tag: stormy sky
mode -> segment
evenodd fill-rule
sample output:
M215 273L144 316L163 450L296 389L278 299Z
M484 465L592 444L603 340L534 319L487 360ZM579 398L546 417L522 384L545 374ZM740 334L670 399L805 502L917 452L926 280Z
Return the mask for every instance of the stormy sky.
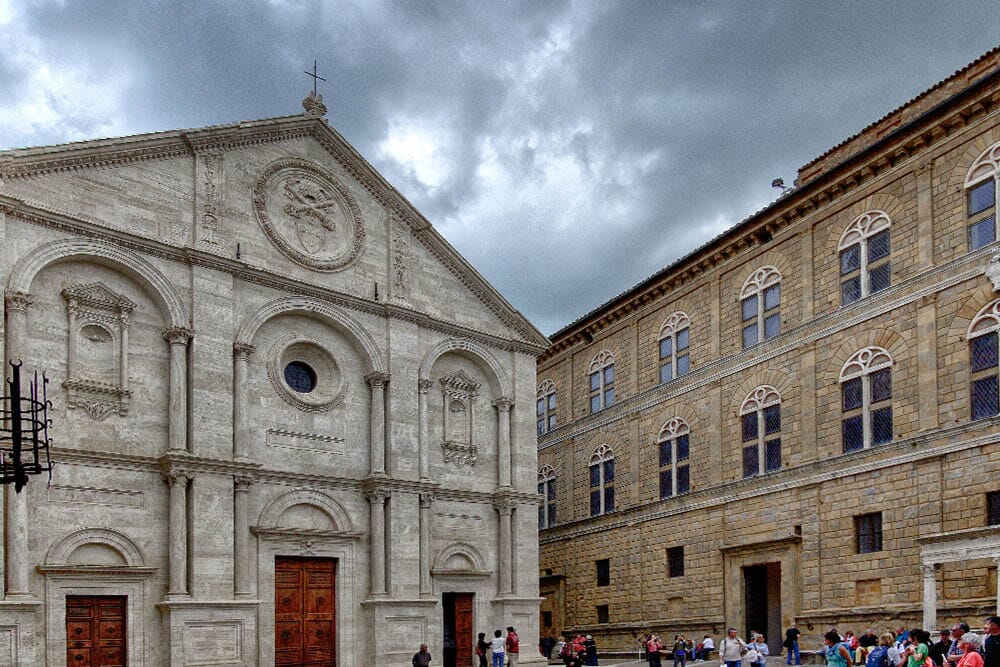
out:
M222 1L0 0L0 149L216 124L297 113L312 81L302 72L318 59L329 122L404 194L472 264L544 333L552 333L774 200L773 177L793 182L797 168L1000 43L1000 17L995 0L867 2L806 0L785 2L409 1Z

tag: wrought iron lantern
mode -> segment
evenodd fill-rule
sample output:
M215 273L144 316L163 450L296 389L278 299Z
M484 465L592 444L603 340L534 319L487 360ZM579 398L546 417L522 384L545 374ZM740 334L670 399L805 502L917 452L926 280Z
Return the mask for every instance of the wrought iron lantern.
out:
M21 362L11 360L12 377L6 380L7 391L2 404L2 422L0 426L0 484L13 484L18 494L28 482L28 476L48 472L51 480L52 465L49 456L51 441L48 432L51 421L47 415L52 403L47 398L47 386L49 381L43 372L40 384L37 370L29 384L27 396L22 395L21 380Z

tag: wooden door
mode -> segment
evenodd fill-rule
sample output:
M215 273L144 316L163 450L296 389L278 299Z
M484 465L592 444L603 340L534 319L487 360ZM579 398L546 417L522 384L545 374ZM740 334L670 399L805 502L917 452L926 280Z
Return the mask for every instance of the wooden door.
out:
M122 667L126 665L126 606L127 598L123 596L66 596L66 609L67 665L74 667Z
M461 667L471 667L473 658L473 651L475 642L473 630L473 593L456 593L454 599L456 655L456 666Z
M310 667L335 666L335 561L331 559L278 557L275 564L275 665Z

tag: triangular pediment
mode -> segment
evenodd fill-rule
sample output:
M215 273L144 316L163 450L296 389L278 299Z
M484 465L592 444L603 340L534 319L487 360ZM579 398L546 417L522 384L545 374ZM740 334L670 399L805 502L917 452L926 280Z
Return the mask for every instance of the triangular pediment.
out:
M78 304L106 310L130 312L136 308L137 304L107 287L102 282L96 282L66 287L61 293L66 300L75 300Z
M372 270L342 273L339 284L334 273L366 259L339 261L339 255L312 266L296 261L313 272L331 271L331 278L306 273L296 279L340 290L355 289L353 296L388 303L503 340L515 341L519 346L539 353L549 341L515 309L441 236L431 223L323 119L306 114L224 125L0 152L0 209L17 216L19 210L58 212L61 219L78 218L84 225L112 226L172 246L188 247L244 262L266 271L285 276L288 252L257 261L249 234L264 233L253 222L253 187L268 164L284 159L309 160L332 175L361 202L366 224L394 228L366 241L365 253L381 253L382 278L363 280ZM447 285L446 293L408 299L399 296L405 289L406 251L416 267L412 274L424 280L420 288L433 293L438 285ZM308 218L296 228L291 220L286 224L298 234L292 240L317 249L322 243ZM139 215L122 218L123 203L135 199L142 205L130 209ZM91 196L76 198L65 194L82 191ZM170 211L157 211L158 206L173 207ZM191 162L196 163L192 182Z

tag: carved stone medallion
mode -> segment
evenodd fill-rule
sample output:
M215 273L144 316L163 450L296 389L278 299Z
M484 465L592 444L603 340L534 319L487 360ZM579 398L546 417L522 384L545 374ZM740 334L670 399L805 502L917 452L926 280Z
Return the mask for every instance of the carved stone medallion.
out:
M335 271L345 268L357 258L363 246L365 233L359 206L347 190L330 174L317 165L302 159L289 158L275 161L265 169L254 188L254 207L258 221L272 242L287 256L298 263L320 271Z

